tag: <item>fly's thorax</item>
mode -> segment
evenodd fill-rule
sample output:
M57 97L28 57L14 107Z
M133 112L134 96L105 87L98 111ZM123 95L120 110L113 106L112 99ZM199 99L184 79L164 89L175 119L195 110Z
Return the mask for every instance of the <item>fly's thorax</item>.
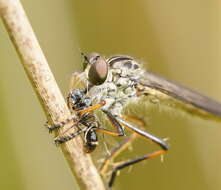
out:
M124 77L134 79L138 79L140 75L144 74L143 73L142 64L138 61L129 57L128 59L122 60L117 61L117 60L111 62L110 60L109 68L113 76L118 75L119 75L124 78Z

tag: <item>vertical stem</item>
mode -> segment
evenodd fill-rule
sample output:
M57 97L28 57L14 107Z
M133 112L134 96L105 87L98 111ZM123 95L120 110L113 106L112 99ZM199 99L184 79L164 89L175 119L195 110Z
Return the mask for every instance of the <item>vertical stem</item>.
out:
M20 58L22 64L28 76L39 99L49 121L53 124L58 123L56 122L64 121L68 118L70 118L71 114L59 89L45 57L36 38L31 26L22 7L19 0L0 0L0 14L7 30L11 40ZM83 152L83 144L82 139L79 137L68 142L61 146L61 148L66 158L73 173L76 177L81 189L84 190L104 190L104 186L99 174L92 162L91 157ZM59 133L61 133L72 123L68 123L63 129L59 130Z

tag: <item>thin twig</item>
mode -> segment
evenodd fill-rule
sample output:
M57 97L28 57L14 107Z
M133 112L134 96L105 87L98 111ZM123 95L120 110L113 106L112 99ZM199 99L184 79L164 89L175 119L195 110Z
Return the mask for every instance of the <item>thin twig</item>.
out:
M3 21L11 39L20 58L24 68L32 84L50 123L54 124L58 122L64 121L72 116L57 85L53 75L48 65L45 57L40 47L25 13L19 0L0 0L0 13ZM73 173L77 179L81 189L86 190L104 190L104 186L99 174L93 164L90 156L84 153L83 148L83 143L81 138L79 137L61 146L61 148L66 158ZM65 130L66 125L63 129L59 130L59 134L60 133Z

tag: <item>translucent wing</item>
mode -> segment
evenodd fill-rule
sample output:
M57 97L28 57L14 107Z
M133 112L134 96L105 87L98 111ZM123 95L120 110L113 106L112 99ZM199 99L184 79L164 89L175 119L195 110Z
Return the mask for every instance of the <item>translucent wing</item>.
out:
M139 80L139 84L141 87L140 93L145 95L154 101L158 101L161 103L180 108L185 111L197 116L203 117L207 119L221 120L221 103L220 103L205 96L188 88L184 87L150 72L145 71L143 75L141 76Z

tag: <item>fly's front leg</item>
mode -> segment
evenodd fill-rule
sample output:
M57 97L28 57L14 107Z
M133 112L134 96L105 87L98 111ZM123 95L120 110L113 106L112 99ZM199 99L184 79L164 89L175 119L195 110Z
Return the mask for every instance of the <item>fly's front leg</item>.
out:
M124 130L121 124L116 120L115 116L113 116L111 112L107 110L102 110L106 115L111 124L116 130L117 131L112 131L105 129L98 129L98 132L100 132L108 134L114 136L123 136L125 135Z

